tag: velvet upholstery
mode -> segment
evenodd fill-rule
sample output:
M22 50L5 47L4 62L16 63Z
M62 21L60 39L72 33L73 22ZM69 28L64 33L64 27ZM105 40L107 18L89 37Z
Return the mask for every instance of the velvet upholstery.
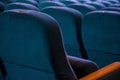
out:
M102 67L111 63L115 61L120 61L120 53L119 55L120 49L119 50L120 46L120 30L119 32L120 24L120 14L119 12L111 11L95 11L88 13L84 18L82 22L82 36L84 45L91 60L95 61L100 67Z
M92 2L94 3L85 3L95 7L98 11L99 10L106 7L105 6L105 5L101 3L97 2Z
M59 1L67 6L71 4L80 3L76 1L64 0Z
M84 46L82 42L81 33L81 26L82 14L78 11L71 8L63 7L49 7L45 8L41 11L48 14L55 18L58 22L62 31L64 44L65 46L65 48L68 54L73 56L87 58L89 57L85 54ZM83 53L83 55L80 54Z
M15 3L11 3L7 5L6 4L5 10L18 9L23 9L34 10L39 11L39 9L35 6L31 4L20 2L13 2Z
M20 10L10 10L0 14L0 25L1 30L0 35L1 39L0 40L0 56L2 59L4 63L5 67L7 71L7 79L10 80L34 80L32 79L41 80L77 80L77 79L66 57L66 52L65 54L64 48L62 43L62 39L59 27L56 21L51 17L46 14L39 12L31 10L22 10L18 9Z
M93 11L97 10L96 9L96 8L90 5L84 4L74 4L67 6L77 10L82 13L83 17L86 13Z
M39 2L35 0L16 0L16 2L21 2L31 4L37 7L38 7Z
M65 5L63 3L55 1L46 1L39 3L39 9L41 10L46 7L53 6L65 7Z
M120 12L120 8L114 7L108 7L101 10L105 10L112 11L116 11Z

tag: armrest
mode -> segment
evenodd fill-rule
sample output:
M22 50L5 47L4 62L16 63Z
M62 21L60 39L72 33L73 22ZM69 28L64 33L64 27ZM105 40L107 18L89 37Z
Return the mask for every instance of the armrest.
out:
M84 77L79 79L80 80L96 80L102 77L103 76L104 76L111 73L112 72L117 70L120 69L120 62L115 62L111 64L100 69Z

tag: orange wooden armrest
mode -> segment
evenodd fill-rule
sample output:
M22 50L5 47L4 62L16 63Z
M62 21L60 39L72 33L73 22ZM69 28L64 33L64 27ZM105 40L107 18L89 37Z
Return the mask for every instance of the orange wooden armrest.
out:
M120 69L120 62L115 62L102 68L84 77L79 79L80 80L96 80L103 76L104 76L116 70Z

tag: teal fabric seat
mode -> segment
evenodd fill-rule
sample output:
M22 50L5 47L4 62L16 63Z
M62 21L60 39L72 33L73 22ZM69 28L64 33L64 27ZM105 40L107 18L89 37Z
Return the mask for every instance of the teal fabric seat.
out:
M67 6L71 4L73 4L80 3L76 1L64 0L59 1Z
M7 80L52 80L77 80L67 59L66 56L62 42L61 31L60 33L59 27L57 23L53 18L46 14L39 12L31 10L10 10L0 14L0 29L1 27L0 36L1 36L0 43L0 56L2 59L4 63L5 67L7 71Z
M40 3L39 6L40 11L41 10L46 7L53 6L65 7L65 5L63 3L55 1L44 1Z
M119 1L117 0L106 0L109 2L113 4L119 3Z
M65 7L48 7L46 8L45 8L41 11L45 13L46 13L55 18L58 22L62 31L64 44L65 46L65 48L68 54L73 56L87 58L89 57L86 55L82 41L81 34L81 21L83 16L82 15L80 12L74 9ZM83 55L80 54L82 53Z
M120 12L120 8L114 7L108 7L101 10L105 10L112 11L116 11Z
M115 61L120 61L120 52L119 54L120 50L120 13L115 11L94 11L92 12L87 14L84 18L82 22L82 36L84 45L88 54L89 58L90 59L94 61L101 67L106 65Z
M34 10L39 11L39 9L35 6L31 4L19 2L13 2L15 3L11 3L7 5L6 4L5 10L18 9L23 9Z
M92 6L93 6L98 10L103 9L101 8L105 8L105 5L101 3L97 2L93 2L91 3L85 3Z
M107 1L101 1L100 3L104 4L107 8L109 6L113 3L111 3Z
M83 3L92 2L90 0L77 0L81 3Z
M74 4L67 6L77 10L82 13L83 17L86 13L93 11L97 10L96 9L96 8L90 5L84 4Z
M14 0L0 0L2 2L5 4L8 4L14 2Z
M38 2L35 0L16 0L16 2L21 2L31 4L37 7L38 7L39 2Z
M113 7L120 8L120 3L116 4L111 5L111 7Z

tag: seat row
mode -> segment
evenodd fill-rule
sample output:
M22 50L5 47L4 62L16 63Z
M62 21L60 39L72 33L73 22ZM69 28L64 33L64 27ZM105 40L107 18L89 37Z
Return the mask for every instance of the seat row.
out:
M66 48L64 46L64 40L62 36L61 26L59 22L60 21L57 21L52 17L44 13L42 13L46 11L40 12L32 10L14 9L15 10L11 10L0 13L0 29L1 27L0 36L1 36L0 43L0 79L1 79L3 75L3 79L12 80L31 80L35 79L38 80L42 79L46 80L50 79L51 80L96 80L119 80L120 76L120 62L115 62L93 73L82 78L77 78L71 64L70 63L68 59ZM71 16L71 20L75 20L75 17L79 19L80 19L79 11L78 13L77 11L74 13L68 9L64 9L63 10L67 12L69 10L68 14L69 13L72 13L71 15L69 14L68 17ZM61 14L65 15L65 12L61 12ZM74 15L79 15L79 17ZM77 63L79 62L76 62L77 66L78 65ZM70 25L74 25L76 24L72 24ZM80 22L77 23L80 24ZM71 58L74 59L74 57ZM85 67L84 67L84 68L88 69ZM70 22L73 23L72 21Z
M106 65L110 63L115 61L119 61L119 59L120 59L118 55L119 55L119 38L114 37L116 36L107 37L108 36L112 34L113 36L113 33L111 33L111 29L105 28L110 32L109 34L105 34L105 30L100 31L98 27L105 26L110 26L112 25L108 22L116 22L111 24L113 24L112 27L114 26L117 27L119 26L119 23L115 23L119 21L117 17L119 13L119 8L112 7L104 8L103 10L99 11L95 11L95 8L91 6L90 6L93 11L93 12L88 13L83 16L82 11L81 13L75 10L64 6L65 7L56 7L51 6L51 7L44 8L40 11L46 13L53 17L58 21L60 26L62 30L63 37L65 48L69 54L73 56L82 57L86 59L88 59L88 58L94 61L101 67ZM18 6L20 7L15 6L13 9L15 8L19 9L21 8L30 9L38 11L38 9L34 6L33 5L31 6L26 5L23 7ZM92 15L95 13L96 15L94 16L98 16L102 15L106 16L102 18L96 17L92 16L90 19L88 17L88 21L84 20L85 19L87 15ZM89 29L90 31L89 26L91 28L93 25L93 23L96 28L92 28L92 32L88 31ZM19 5L20 3L11 3L14 5ZM102 59L101 61L101 57L102 57L104 56L106 60ZM114 35L118 35L120 33L114 33ZM109 40L113 40L112 41L108 43L105 42L111 41ZM112 42L114 40L118 40L118 43L117 41ZM113 18L116 16L113 16L117 14L116 18ZM71 5L71 7L74 7L74 5ZM7 7L7 9L10 9L10 7ZM95 38L97 37L101 38L99 39ZM80 6L85 4L82 4L78 6ZM113 10L111 11L106 11L108 10ZM115 30L116 32L116 29L112 29L112 30ZM113 43L113 45L112 45L109 43ZM21 3L22 5L21 6L25 4ZM111 47L108 45L109 44L111 45ZM111 18L109 21L109 17ZM88 5L85 5L86 6L88 7ZM96 33L94 31L95 29ZM93 36L97 35L96 36L96 37ZM103 36L107 35L106 36L106 37ZM114 42L115 42L117 43L115 44ZM53 3L52 0L51 2ZM84 12L87 10L83 11ZM116 11L118 12L113 12ZM110 14L112 15L107 15ZM85 27L87 26L88 28ZM61 3L60 5L62 5ZM76 5L78 5L77 3ZM102 34L103 32L104 34ZM118 52L117 50L118 48ZM104 60L104 64L103 62ZM11 8L12 10L12 7ZM101 15L98 15L99 14Z

